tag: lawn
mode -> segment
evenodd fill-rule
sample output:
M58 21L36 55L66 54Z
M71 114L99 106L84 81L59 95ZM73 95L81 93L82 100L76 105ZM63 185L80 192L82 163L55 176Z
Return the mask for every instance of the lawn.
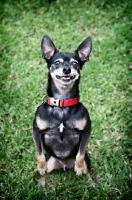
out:
M13 200L72 200L131 200L132 198L132 137L132 72L132 48L132 4L131 0L97 0L93 1L89 0L77 0L73 1L69 0L54 0L49 1L41 0L0 0L0 91L0 128L0 147L1 151L0 156L0 199ZM89 111L92 122L92 136L87 150L90 156L92 167L89 177L87 179L85 176L77 177L73 170L64 173L63 171L55 171L47 175L46 186L37 188L39 176L36 170L36 164L35 149L32 137L32 122L35 110L41 102L46 91L48 70L46 64L42 58L41 53L40 45L43 34L48 34L61 51L74 51L78 46L86 37L91 36L93 43L93 49L89 61L83 68L81 75L80 89L81 101L86 106Z

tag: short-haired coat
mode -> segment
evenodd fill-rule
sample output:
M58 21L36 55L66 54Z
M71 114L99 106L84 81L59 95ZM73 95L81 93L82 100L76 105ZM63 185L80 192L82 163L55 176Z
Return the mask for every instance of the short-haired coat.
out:
M84 40L73 53L69 53L59 52L50 38L46 35L44 35L41 42L42 56L46 60L48 69L49 69L47 91L47 100L40 105L36 110L35 117L33 123L33 137L36 149L37 157L37 162L38 172L43 176L46 172L50 172L55 169L63 168L64 172L73 167L77 175L87 174L90 167L90 161L88 156L86 150L90 136L91 128L91 121L87 110L82 103L79 102L79 90L80 72L85 62L89 60L89 56L92 48L92 42L89 37ZM43 150L47 151L45 156Z

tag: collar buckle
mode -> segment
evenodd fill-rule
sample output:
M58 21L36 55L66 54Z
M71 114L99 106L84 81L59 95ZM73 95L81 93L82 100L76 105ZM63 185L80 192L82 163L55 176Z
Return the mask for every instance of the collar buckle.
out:
M59 101L61 100L58 99L50 98L50 105L53 106L58 106L59 108Z

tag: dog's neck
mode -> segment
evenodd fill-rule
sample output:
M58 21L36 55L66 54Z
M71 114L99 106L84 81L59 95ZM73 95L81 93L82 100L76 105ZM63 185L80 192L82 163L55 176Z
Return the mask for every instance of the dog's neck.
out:
M60 85L55 82L54 81L49 73L48 83L47 90L47 95L50 97L52 97L56 99L63 99L74 98L79 96L79 79L74 82L73 84L69 85Z

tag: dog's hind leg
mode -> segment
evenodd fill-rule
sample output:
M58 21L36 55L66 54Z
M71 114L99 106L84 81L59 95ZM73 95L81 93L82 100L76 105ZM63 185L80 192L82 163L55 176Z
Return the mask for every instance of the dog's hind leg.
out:
M62 166L58 159L54 158L54 157L47 153L46 152L45 158L46 156L47 166L47 172L49 173L54 170L57 169L61 169L62 167Z

